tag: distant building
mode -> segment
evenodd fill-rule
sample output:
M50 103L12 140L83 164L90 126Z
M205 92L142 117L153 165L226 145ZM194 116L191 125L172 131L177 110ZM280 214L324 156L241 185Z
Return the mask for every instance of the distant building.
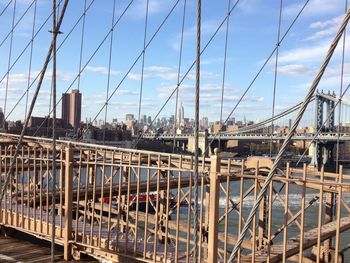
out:
M177 122L179 127L182 126L186 125L185 124L184 113L184 108L182 103L182 101L178 111L178 118Z
M4 121L4 114L2 108L0 108L0 128L3 127Z
M65 127L73 127L74 129L78 129L80 125L81 121L81 114L82 94L77 89L73 89L70 93L63 93L62 96L62 117L64 124Z
M209 122L208 117L203 117L200 121L200 125L201 129L205 129L204 130L209 128Z
M52 127L53 118L43 117L38 117L32 116L29 119L28 126L29 128L33 128L44 127L42 128ZM64 124L62 119L58 118L56 120L56 128L62 128Z
M128 121L128 120L132 120L133 122L134 118L134 114L126 114L125 120Z

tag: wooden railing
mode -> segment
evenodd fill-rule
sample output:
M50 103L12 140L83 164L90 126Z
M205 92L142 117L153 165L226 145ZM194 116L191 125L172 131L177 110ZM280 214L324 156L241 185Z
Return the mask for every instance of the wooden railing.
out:
M83 253L115 261L128 260L160 262L193 262L193 231L199 231L199 260L209 262L226 262L241 230L264 179L266 167L260 169L258 161L254 167L232 160L222 160L219 153L200 160L199 193L199 229L193 229L193 156L188 156L79 144L61 141L58 145L56 158L57 162L56 203L56 243L64 246L65 259L78 258ZM328 255L339 260L346 254L347 236L344 232L350 228L349 205L350 176L343 174L342 168L338 174L311 171L305 165L303 169L286 167L276 175L245 240L236 258L237 262L285 262L287 258L303 262L304 258L325 259ZM22 146L1 208L0 224L46 239L51 241L52 208L52 154L51 143L44 141L36 143L29 139ZM8 171L15 145L13 140L0 142L0 157L1 185Z

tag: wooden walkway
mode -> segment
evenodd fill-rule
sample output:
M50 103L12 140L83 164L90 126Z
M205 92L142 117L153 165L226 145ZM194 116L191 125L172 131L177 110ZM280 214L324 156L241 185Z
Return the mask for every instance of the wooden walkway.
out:
M286 258L299 254L300 240L300 236L296 236L288 239L286 246ZM318 227L310 230L304 233L304 240L303 244L304 250L309 248L317 244L318 234ZM333 221L327 224L321 226L321 242L335 235L337 226L337 221ZM283 255L283 244L276 244L271 246L270 258L270 262L281 262ZM343 217L340 221L340 233L350 229L350 217ZM266 262L268 257L267 251L264 250L260 251L256 251L255 262Z
M0 235L0 262L21 262L25 263L46 262L50 262L51 256L50 252L49 243L44 241L38 240L30 236L31 241L38 241L34 243L24 240L29 238L22 235L17 237L11 237ZM67 262L63 260L63 251L57 250L56 253L56 262ZM88 258L78 261L81 262L99 262L93 259Z

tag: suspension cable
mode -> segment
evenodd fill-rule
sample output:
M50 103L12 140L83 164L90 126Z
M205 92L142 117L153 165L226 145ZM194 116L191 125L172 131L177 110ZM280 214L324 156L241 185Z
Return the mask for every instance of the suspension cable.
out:
M339 100L338 119L337 135L336 152L336 173L338 173L339 167L339 160L340 142L339 143L340 136L341 114L341 107L342 109L341 101L341 97ZM346 35L346 29L344 32L343 38L342 49L342 53L341 72L340 85L339 90L340 94L342 94L344 78L344 73L345 55ZM345 0L345 13L346 13L348 6L348 2L349 1Z
M164 25L165 23L173 12L180 1L181 0L177 0L171 8L167 15L166 16L162 21L152 36L147 43L145 50L148 48L155 38ZM120 87L121 85L125 80L131 71L135 66L141 57L142 57L143 52L142 50L130 67L124 75L121 80L111 94L108 99L108 103L111 100ZM100 109L93 119L92 123L93 122L94 122L103 110L105 107L105 103Z
M229 119L232 115L235 110L253 85L261 73L272 57L276 50L277 45L272 51L266 60L258 71L255 76L230 113L223 124L226 124ZM141 133L137 140L135 145L137 145L141 139L144 134L148 131L153 124L156 119L165 107L175 92L180 86L189 73L195 65L195 60L185 74L180 82L175 88L164 103L153 119L151 123L146 130ZM227 15L222 21L204 47L201 52L201 56L211 42L215 37L227 19L238 4L240 0L237 0ZM306 0L305 4L302 7L280 40L279 45L282 43L294 25L306 7L310 0ZM212 143L219 133L216 133L207 147L205 152L207 152Z
M186 10L187 0L184 0L183 12L182 21L181 33L180 42L179 58L178 63L177 81L177 85L179 85L181 69L182 61L183 46L184 34L185 22L186 14ZM177 88L176 94L175 105L174 124L174 129L173 148L173 153L175 153L176 143L177 122L178 98L179 92Z
M52 46L53 59L52 62L52 92L53 98L52 96L53 107L52 130L52 176L53 181L52 192L52 231L51 236L52 234L51 247L51 262L55 261L54 256L55 258L55 247L56 217L56 177L56 50L56 46L57 34L59 33L57 29L56 12L56 0L53 0L53 20L52 35L53 33Z
M79 72L81 71L82 62L83 52L84 45L85 27L86 16L87 8L87 0L84 0L84 6L83 19L82 23L81 40L80 47L79 64ZM79 92L80 90L80 81L81 77L79 73L78 77L78 82L77 86Z
M145 56L147 36L148 19L149 13L149 0L147 0L146 3L145 24L144 22L144 33L143 46L142 57L141 76L139 100L138 120L140 126L141 122L141 117L142 99L143 86L144 78L144 72Z
M14 111L21 101L25 96L29 90L34 84L40 76L42 72L40 71L36 76L31 83L31 84L18 100L7 116L5 116L6 120L7 120L12 113ZM72 33L80 22L83 16L82 14L80 17L73 26L60 44L57 48L56 53L58 52ZM26 47L25 47L12 65L10 69L17 63L20 58L24 53L31 43L29 42ZM42 25L35 35L36 36L32 39L34 40L37 35L50 18L52 16L52 12L51 14L47 19ZM96 0L92 0L92 1L88 7L87 7L86 11L90 8L95 1ZM6 73L0 81L0 84L5 77L6 77L7 73ZM60 0L59 4L61 4L63 0ZM51 58L50 56L49 61L51 61L52 57ZM47 116L44 121L45 122L47 118Z
M113 28L110 36L109 56L108 67L107 84L106 89L106 103L104 120L103 139L103 143L105 143L106 127L107 118L108 110L108 100L110 85L111 67L112 60L113 44L113 32L114 34ZM114 0L113 3L112 23L112 27L113 26L115 17L115 13L116 1Z
M0 13L0 17L4 14L7 9L11 4L13 0L10 0L4 8Z
M194 60L190 67L188 69L182 77L180 81L179 81L174 89L163 104L151 122L151 123L147 128L146 130L142 131L142 132L139 136L135 144L135 148L137 146L142 137L152 126L154 122L159 115L162 111L183 82L190 72L195 65L196 64L196 60ZM217 28L213 34L204 46L200 53L200 55L202 55L213 40L220 30L229 16L230 16L240 1L241 0L237 0L233 6L231 7L230 12L226 15Z
M276 51L278 47L279 47L295 24L302 13L310 1L311 0L306 0L306 1L290 25L281 38L279 42L272 51L263 64L259 69L255 76L241 96L229 114L224 123L225 125L229 119L235 111L242 101L255 82L258 78ZM220 133L216 133L213 137L209 144L208 143L207 150L208 150L215 139L218 135Z
M280 0L279 18L278 25L277 39L276 43L275 64L274 74L273 93L272 113L271 130L270 150L270 157L272 157L273 149L273 141L274 127L274 123L273 118L275 114L275 104L276 96L277 82L278 68L279 50L279 46L281 29L281 25L283 6L283 0Z
M194 220L193 224L194 232L194 262L197 263L198 261L198 239L199 219L198 210L199 206L198 201L198 183L199 173L198 169L199 159L199 117L200 95L200 66L201 44L201 0L197 0L197 21L196 44L196 74L195 97L195 134L194 132L195 140L195 148L194 171Z
M4 195L9 183L9 179L11 175L12 176L16 159L19 153L20 149L26 130L28 126L29 120L33 111L42 83L44 79L45 75L50 59L51 55L53 51L53 42L51 42L43 67L43 69L38 82L28 113L27 118L24 124L20 135L16 146L15 151L12 157L11 164L10 162L9 168L4 181L3 187L1 191L0 198L0 204L2 203ZM64 0L64 4L62 8L62 11L57 24L56 29L58 32L59 30L63 20L64 16L69 0Z
M226 72L227 54L228 41L230 17L228 17L226 21L226 31L225 36L224 53L223 72L222 81L221 98L220 117L220 125L219 132L222 132L223 127L222 120L223 112L224 96L225 84L226 76ZM231 4L231 0L229 0L228 3L228 7L227 12L231 11L230 10ZM221 146L221 136L219 136L219 142L218 144L220 148Z
M81 74L85 69L94 57L98 52L108 38L112 31L120 21L130 7L134 1L135 0L131 0L114 24L102 40L98 46L94 51L85 64L81 69L78 74L71 83L68 87L65 92L69 92L68 91L73 85ZM44 123L46 119L46 117L35 132L33 136L35 136ZM62 98L60 98L57 103L57 104L61 102ZM99 113L101 113L104 108L103 106ZM96 118L92 121L93 122ZM109 100L106 101L109 102Z
M37 32L35 33L34 38L31 39L24 48L13 62L10 67L8 71L1 77L0 82L1 84L3 81L6 77L22 56L31 44L31 41L33 41L41 31L44 27L46 24L50 19L52 15L52 11L50 14L41 25ZM62 1L64 0L60 0L60 4ZM37 74L40 75L40 74L41 73Z
M99 44L97 48L94 51L85 64L81 69L78 74L73 80L66 90L65 92L69 92L68 91L73 85L81 74L89 64L94 57L98 52L108 38L112 31L124 16L125 15L127 11L135 0L131 0L129 3L120 15L118 19L115 22L113 26L108 32ZM48 118L45 118L39 126L33 136L35 136L46 120ZM60 98L57 103L58 104L61 102L62 98ZM99 112L100 114L104 108L103 106ZM62 41L61 46L63 43ZM92 121L93 122L96 118ZM106 101L109 102L109 101L110 100Z
M2 41L1 40L0 47L1 47L11 35L11 33L15 30L18 25L22 20L31 8L33 5L37 0L33 0L31 3L20 17L14 25L12 29L8 33Z
M308 92L305 97L304 101L294 121L290 131L288 133L280 149L265 181L259 193L252 209L249 215L234 247L229 259L229 262L232 262L236 255L243 241L251 223L252 223L253 218L258 210L261 202L273 178L273 176L282 157L291 139L294 134L305 111L325 71L337 45L345 29L350 17L350 8L346 14L342 23L331 45L319 70L319 71L311 85Z
M33 49L34 41L34 37L36 22L37 3L37 0L35 0L34 10L33 15L33 19L32 32L30 44L30 50L29 65L28 72L27 89L30 85L31 77L32 65ZM25 118L23 119L26 119L27 115L28 102L29 98L29 92L27 92L25 104Z
M16 5L17 1L15 0L14 3L13 7L12 24L11 34L10 39L10 43L8 61L8 72L10 67L12 54L13 42L13 37L15 20L16 10ZM8 92L9 82L9 78L10 74L7 75L5 90L4 109L3 111L4 117L6 113L7 101ZM3 126L5 130L7 130L5 117L3 122Z

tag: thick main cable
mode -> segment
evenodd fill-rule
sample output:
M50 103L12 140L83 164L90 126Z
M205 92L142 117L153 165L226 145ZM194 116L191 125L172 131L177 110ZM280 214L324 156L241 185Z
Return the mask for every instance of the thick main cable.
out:
M331 45L321 66L319 71L311 85L309 90L305 97L304 101L294 121L292 126L285 139L279 151L268 175L266 178L261 190L258 195L253 207L240 234L231 254L228 262L232 262L236 255L243 241L251 223L252 223L253 218L258 210L261 202L273 178L273 176L291 139L295 132L303 115L323 75L343 33L346 28L348 22L350 17L350 9L348 9L346 14L340 27Z
M200 90L200 74L201 42L201 0L197 0L197 11L196 46L196 72L195 95L195 129L194 133L195 139L194 177L194 213L193 224L194 238L193 236L194 244L194 262L197 263L198 261L198 250L200 249L198 246L198 239L199 219L198 210L199 206L198 201L198 196L199 188L198 190L199 167L199 124Z

